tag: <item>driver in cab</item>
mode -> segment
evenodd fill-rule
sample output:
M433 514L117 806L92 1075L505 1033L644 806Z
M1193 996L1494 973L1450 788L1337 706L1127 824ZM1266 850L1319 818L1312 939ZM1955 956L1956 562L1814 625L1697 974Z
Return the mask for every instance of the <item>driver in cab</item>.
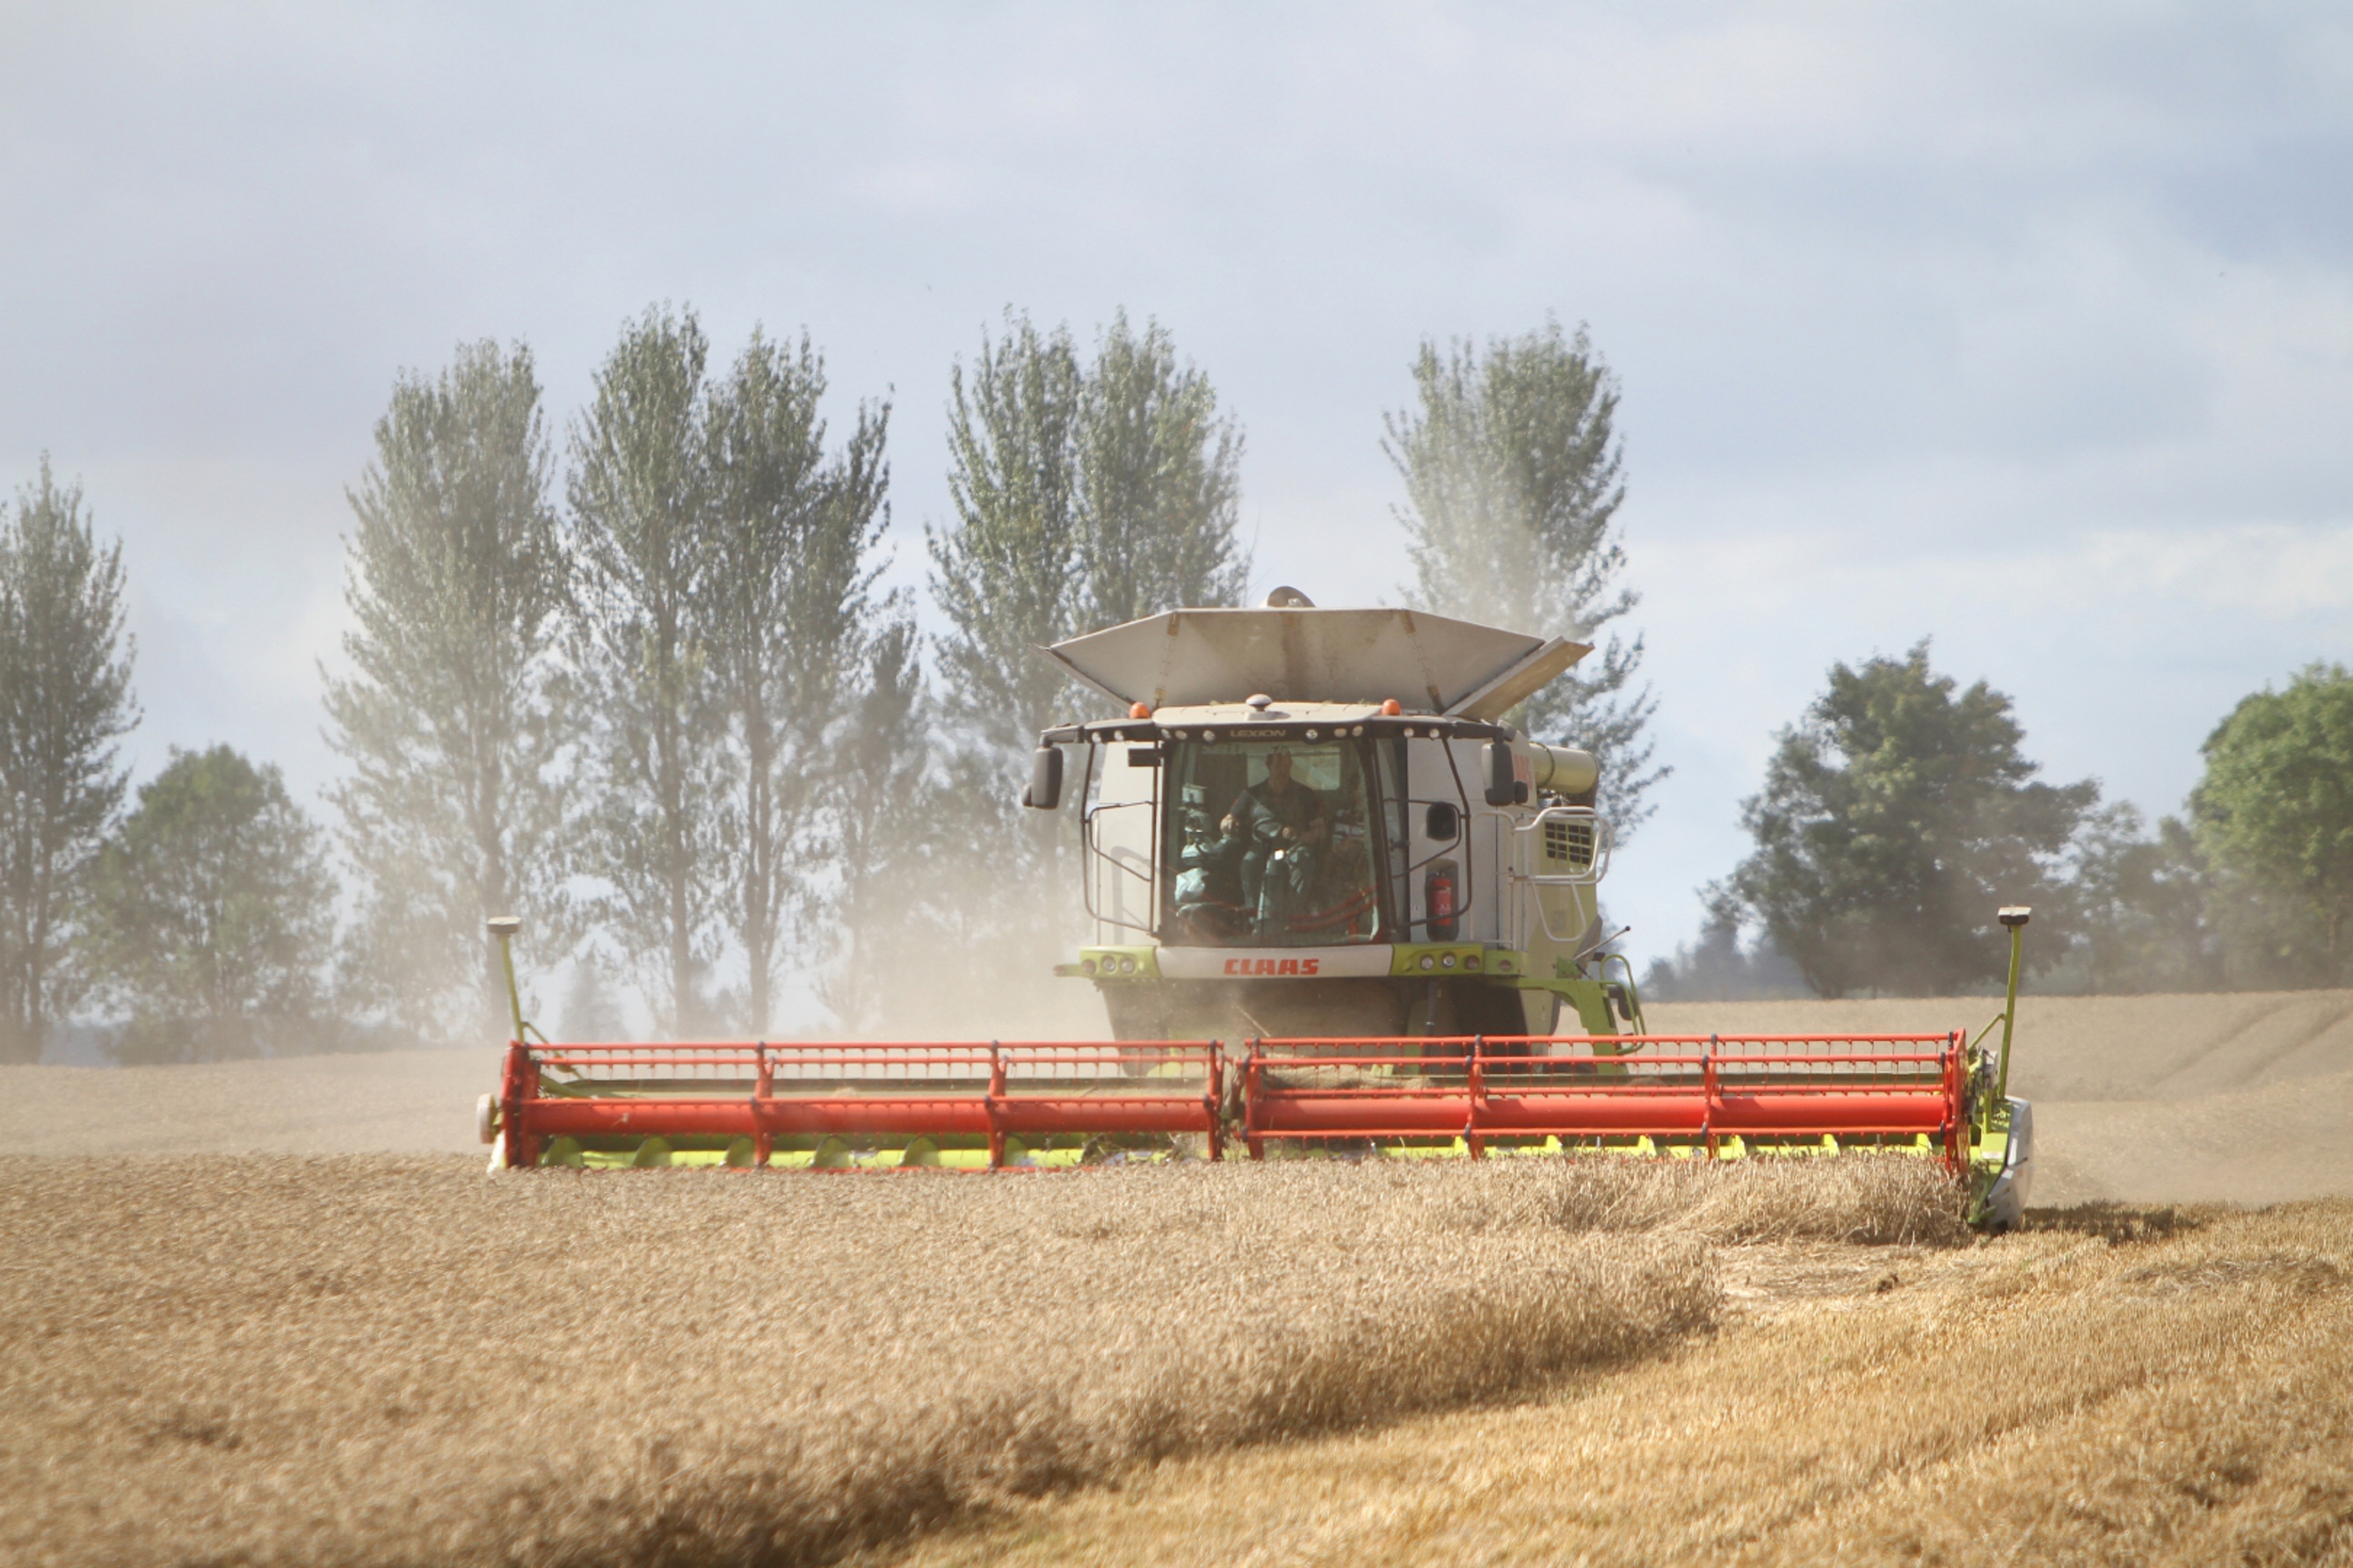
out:
M1257 908L1268 860L1281 857L1292 847L1312 848L1324 843L1330 828L1323 802L1314 791L1292 780L1293 760L1287 749L1276 748L1267 755L1265 780L1245 787L1219 825L1220 833L1231 838L1239 830L1246 848L1240 873L1246 906Z

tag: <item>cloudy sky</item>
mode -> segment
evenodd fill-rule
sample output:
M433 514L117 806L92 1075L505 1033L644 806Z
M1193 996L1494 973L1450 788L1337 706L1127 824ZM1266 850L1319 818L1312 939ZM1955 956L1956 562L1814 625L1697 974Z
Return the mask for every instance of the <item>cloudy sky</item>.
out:
M895 579L922 583L922 525L943 520L946 374L1009 305L1088 335L1117 308L1166 323L1248 429L1244 511L1260 586L1293 582L1327 605L1393 598L1405 571L1380 420L1405 401L1417 342L1583 322L1619 378L1629 494L1622 519L1670 784L1607 889L1643 958L1694 932L1698 887L1738 858L1737 804L1831 666L1931 638L1940 668L2010 692L2045 768L2164 812L2196 781L2198 743L2238 698L2353 641L2353 24L2337 5L775 6L11 5L0 12L0 483L26 483L45 450L126 547L139 655L141 777L174 745L227 742L281 765L308 796L334 772L319 731L317 660L335 658L346 503L394 377L485 335L531 343L559 427L624 319L661 300L693 305L724 355L757 323L814 335L839 396L893 399Z

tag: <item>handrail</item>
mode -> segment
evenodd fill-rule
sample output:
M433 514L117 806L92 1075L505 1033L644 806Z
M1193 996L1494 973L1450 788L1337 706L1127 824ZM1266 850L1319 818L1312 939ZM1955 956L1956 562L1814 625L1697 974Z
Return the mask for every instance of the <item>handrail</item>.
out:
M1575 942L1577 932L1556 931L1540 892L1545 887L1594 887L1605 876L1614 846L1614 828L1590 806L1547 806L1525 822L1511 825L1514 838L1505 875L1521 891L1522 907L1534 903L1539 926L1547 940L1556 943ZM1530 836L1554 819L1589 826L1594 833L1593 852L1585 873L1533 873L1524 868L1532 855Z
M1539 886L1593 885L1604 879L1614 847L1614 828L1609 820L1588 806L1563 805L1546 807L1525 822L1513 825L1516 835L1526 835L1554 819L1589 825L1595 832L1594 849L1587 872L1580 873L1514 873L1516 879Z
M1082 877L1082 899L1087 914L1099 925L1123 928L1150 935L1156 934L1156 923L1143 923L1105 914L1097 908L1097 878L1093 864L1098 861L1143 885L1147 907L1154 901L1157 886L1156 855L1146 858L1147 869L1140 870L1121 861L1097 841L1096 818L1108 812L1142 807L1152 812L1155 832L1157 826L1156 800L1092 802L1082 805L1082 851L1086 859L1087 874Z

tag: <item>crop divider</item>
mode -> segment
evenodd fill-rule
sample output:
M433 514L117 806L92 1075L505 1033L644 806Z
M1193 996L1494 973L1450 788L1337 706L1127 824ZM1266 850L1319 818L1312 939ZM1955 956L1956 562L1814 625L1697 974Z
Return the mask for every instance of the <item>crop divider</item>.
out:
M1004 1168L1004 1151L1005 1136L1003 1102L1006 1095L1006 1078L1000 1041L991 1040L988 1047L990 1069L986 1101L989 1127L988 1135L989 1166L994 1170Z
M773 1068L765 1041L755 1044L756 1075L753 1099L754 1169L765 1169L771 1162L774 1138L772 1129Z
M1702 1055L1701 1061L1704 1098L1704 1114L1702 1132L1707 1152L1711 1160L1719 1157L1719 1146L1715 1128L1723 1110L1721 1086L1715 1061L1719 1037L1711 1034Z
M1462 1136L1470 1157L1474 1160L1484 1159L1485 1141L1481 1132L1482 1113L1485 1106L1485 1096L1482 1055L1482 1037L1473 1035L1467 1061L1466 1079L1468 1111Z

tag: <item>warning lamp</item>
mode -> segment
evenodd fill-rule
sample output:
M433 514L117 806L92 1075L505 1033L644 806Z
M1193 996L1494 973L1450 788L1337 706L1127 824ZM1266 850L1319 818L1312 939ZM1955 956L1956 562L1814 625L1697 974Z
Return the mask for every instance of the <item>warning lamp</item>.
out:
M1130 706L1130 718L1137 720L1151 718L1151 710L1148 705L1141 701L1136 701Z
M1380 709L1381 713L1386 716L1399 716L1403 711L1401 704L1396 698L1389 698L1383 700Z

